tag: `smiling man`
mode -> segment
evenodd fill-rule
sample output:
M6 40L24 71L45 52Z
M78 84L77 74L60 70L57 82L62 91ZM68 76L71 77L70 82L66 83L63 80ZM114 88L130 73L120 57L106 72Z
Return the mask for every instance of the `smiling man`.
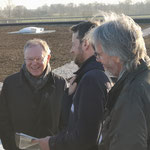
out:
M15 142L15 132L18 132L30 135L39 138L56 134L58 132L60 125L61 107L63 94L66 87L66 83L64 79L52 73L49 61L50 61L51 56L49 47L46 42L40 39L28 40L24 47L24 62L23 66L19 72L14 74L10 76L5 79L0 97L0 137L2 141L3 147L8 150L17 150Z
M42 50L42 49L41 45L29 46L28 48L28 43L25 47L25 51L24 53L25 57L26 67L29 73L30 72L33 76L37 77L41 75L47 66L49 62L50 58L51 57L49 48L47 48L48 50L47 52Z

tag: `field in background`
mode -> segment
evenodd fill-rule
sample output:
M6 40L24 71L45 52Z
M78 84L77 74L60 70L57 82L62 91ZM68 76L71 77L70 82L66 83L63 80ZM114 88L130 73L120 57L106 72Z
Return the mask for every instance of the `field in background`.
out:
M53 22L63 22L76 21L89 20L95 18L97 20L102 20L102 16L95 15L97 16L63 16L59 17L61 16L55 17L40 17L36 18L38 17L32 18L22 18L6 19L0 19L0 24L6 23L4 24L11 23L35 23L50 22L48 23ZM140 19L140 23L141 21L144 22L150 22L150 16L149 14L147 15L134 15L130 16L134 19L135 19L135 21Z
M70 25L42 25L40 26L35 26L38 27L44 27L45 30L56 30L56 32L52 33L35 35L31 34L30 35L16 34L8 34L8 32L17 31L28 26L4 26L0 27L0 54L0 82L4 82L3 81L7 76L20 70L24 60L23 59L23 47L27 40L35 38L40 38L47 41L52 51L52 56L50 61L52 69L59 67L72 60L71 56L69 52L71 47L71 32L69 31ZM145 38L146 46L148 50L149 56L150 54L150 36L149 36ZM149 27L150 27L150 24L140 24L140 25L143 29Z
M18 34L8 34L8 32L17 31L28 26L9 26L3 27L5 26L0 27L0 35L1 39L0 46L0 82L2 82L6 76L7 76L20 70L24 60L23 59L23 47L27 40L35 38L40 38L47 41L48 45L49 45L52 52L51 63L52 69L56 68L66 63L71 61L71 57L69 53L69 52L71 45L71 34L69 31L69 26L47 26L41 25L43 26L35 26L38 27L44 27L45 30L55 30L57 31L53 33L41 34L32 34L28 35Z

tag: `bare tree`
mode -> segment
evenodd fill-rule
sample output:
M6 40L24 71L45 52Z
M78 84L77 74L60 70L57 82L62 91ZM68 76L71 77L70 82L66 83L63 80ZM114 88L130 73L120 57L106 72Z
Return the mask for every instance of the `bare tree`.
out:
M13 5L12 0L6 0L6 7L4 8L6 13L7 13L8 18L11 18L11 13L14 6Z
M27 11L26 7L25 7L22 5L18 6L17 6L13 8L12 12L12 16L15 18L25 18L27 13Z

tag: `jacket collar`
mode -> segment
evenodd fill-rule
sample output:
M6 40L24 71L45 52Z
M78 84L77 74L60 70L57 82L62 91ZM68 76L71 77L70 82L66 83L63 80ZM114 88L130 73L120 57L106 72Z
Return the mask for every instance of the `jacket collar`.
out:
M96 61L96 57L94 56L92 56L86 60L79 69L79 70L74 73L77 77L76 78L75 82L79 83L80 80L85 73L89 71L94 69L98 69L102 71L104 71L103 65L100 63Z
M19 78L19 82L17 83L19 87L20 86L24 86L25 82L27 85L28 83L27 79L26 79L23 71L21 67ZM48 78L47 85L49 85L54 88L55 88L55 80L54 75L51 71L49 74L50 74Z
M111 111L117 100L124 86L128 83L130 84L133 80L136 80L134 79L146 70L150 69L149 68L149 66L142 60L140 60L141 64L137 67L137 69L130 71L132 72L125 71L123 75L121 77L115 84L109 92L108 96L108 100L106 105L106 109L110 111L109 112Z

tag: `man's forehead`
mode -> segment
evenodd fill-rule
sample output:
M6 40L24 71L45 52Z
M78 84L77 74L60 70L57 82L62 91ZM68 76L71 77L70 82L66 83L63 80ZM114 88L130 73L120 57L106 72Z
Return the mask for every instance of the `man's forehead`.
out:
M75 32L71 35L75 38L79 37L78 36L78 32Z
M35 46L26 48L25 52L25 56L27 54L33 53L34 54L41 54L46 53L43 48L39 45L40 46Z
M80 40L78 37L78 32L76 32L72 34L72 41L79 40Z

